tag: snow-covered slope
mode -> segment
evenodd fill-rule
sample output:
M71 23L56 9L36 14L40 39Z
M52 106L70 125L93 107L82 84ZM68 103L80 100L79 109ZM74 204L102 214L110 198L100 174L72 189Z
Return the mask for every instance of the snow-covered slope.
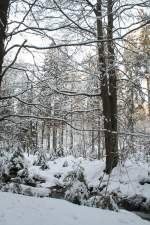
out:
M122 210L118 213L107 210L97 209L92 208L88 207L78 206L62 200L53 199L49 198L39 198L23 196L9 193L4 193L0 192L0 225L113 225L111 224L118 225L150 225L150 223L141 219L141 218L133 214L126 211L122 211Z

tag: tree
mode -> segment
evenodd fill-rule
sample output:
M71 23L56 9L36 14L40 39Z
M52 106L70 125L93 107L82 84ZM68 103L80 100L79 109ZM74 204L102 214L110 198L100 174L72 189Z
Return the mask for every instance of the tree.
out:
M150 115L150 73L149 69L150 65L150 25L148 24L142 28L140 34L140 44L141 44L144 57L145 72L145 76L147 83L148 100L148 105L149 117ZM148 18L149 16L145 13L142 11L141 17Z
M107 28L107 46L108 55L106 55L105 47L104 42L104 28L102 18L103 18L102 9L102 2L103 1L99 0L97 2L96 17L97 15L97 35L99 43L98 46L98 67L100 74L101 90L101 94L103 106L104 121L105 137L106 159L106 170L105 168L106 173L110 173L113 168L117 165L118 161L118 151L117 130L117 89L116 74L114 66L115 62L113 36L113 1L111 1L111 0L107 2L107 17L108 21ZM107 74L108 71L108 76Z
M9 5L10 1L8 0L1 0L0 5L0 86L1 88L2 78L3 80L2 67L5 53L4 42L6 38L6 32L7 24L7 20Z
M66 0L57 1L53 0L49 1L31 0L26 1L12 1L21 16L19 20L13 18L15 7L12 9L7 35L8 44L7 42L5 53L16 57L8 64L8 60L4 68L4 74L12 69L19 75L20 67L15 63L20 52L24 58L24 52L32 57L33 69L29 76L27 67L24 68L24 73L32 83L32 91L34 98L32 98L31 89L26 88L27 93L14 96L2 96L12 98L26 106L27 110L23 110L21 116L16 109L13 115L8 114L1 118L1 120L9 116L13 118L13 122L24 118L40 120L38 127L40 133L42 133L41 146L44 146L45 130L51 129L53 132L53 147L55 151L59 143L63 147L64 124L66 124L65 129L68 128L70 135L70 145L73 150L75 141L73 129L78 131L81 135L80 140L83 139L84 150L88 142L85 138L90 136L85 132L90 132L93 151L95 151L95 133L105 139L106 159L106 166L105 171L109 174L118 162L118 134L118 111L117 74L117 70L120 66L124 66L124 62L119 61L123 52L123 40L127 42L126 36L139 28L146 26L147 20L143 19L143 24L139 21L132 20L129 24L120 23L120 19L124 21L131 9L130 16L140 7L147 7L147 1L142 0L132 1L127 0L126 4L122 1L109 0L105 1L101 0L94 1L84 0L80 1ZM93 71L84 68L83 62L84 56L90 49L95 58L95 70ZM49 65L49 70L46 77L42 78L44 60L39 58L44 58L45 50L50 50L48 63ZM90 87L87 89L88 79L93 77L93 73L96 78ZM64 51L64 46L67 50L67 59L62 59L60 52ZM87 102L94 102L89 110ZM97 107L98 109L96 113L94 108L96 104L95 102L99 103ZM103 111L103 116L99 109L102 105ZM48 139L48 148L50 148L50 144ZM60 137L61 141L55 141ZM21 35L21 41L18 40ZM15 95L17 87L13 94ZM49 139L50 134L46 136ZM87 117L90 122L86 121ZM6 33L6 25L4 29ZM4 35L2 41L4 43ZM97 81L97 85L93 84ZM61 136L59 134L61 129ZM37 41L34 40L35 36Z

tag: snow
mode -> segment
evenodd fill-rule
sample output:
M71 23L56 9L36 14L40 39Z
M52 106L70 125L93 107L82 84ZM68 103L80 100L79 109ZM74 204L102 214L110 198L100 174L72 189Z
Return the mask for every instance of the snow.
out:
M105 225L114 224L119 225L123 224L134 225L132 224L139 225L150 224L149 222L143 220L132 213L122 210L118 212L89 207L92 199L89 193L92 190L96 190L97 187L102 187L100 194L106 194L106 190L111 197L111 192L116 193L121 196L133 196L136 194L141 195L147 199L148 203L150 199L150 194L149 183L140 184L140 181L149 180L150 178L150 166L147 161L129 159L121 163L119 163L117 167L113 169L112 174L109 176L104 173L105 164L105 160L92 160L80 158L76 158L72 156L68 156L46 161L48 166L46 170L42 170L39 166L35 166L34 163L37 158L32 156L27 156L25 153L25 166L28 170L29 178L35 178L40 180L36 182L36 186L31 187L24 183L18 184L13 182L8 184L9 188L4 186L1 190L6 191L6 189L13 192L31 196L26 196L0 192L0 225L28 225L32 224L39 225L49 225L47 224L56 225L77 225L75 224L84 225L96 225L100 224ZM65 193L66 199L70 200L70 192L72 197L77 192L85 195L85 194L88 189L87 198L84 198L81 202L82 206L75 205L64 200L50 198L51 194L51 187L56 185L59 185L63 187L69 187ZM84 175L81 180L77 176L75 181L71 181L73 185L67 186L67 178L74 173L77 175L81 171ZM22 174L22 170L20 170L17 175ZM44 197L45 198L30 197L32 196ZM19 191L13 191L16 189L19 188ZM82 181L84 176L84 183ZM101 197L97 195L96 198Z
M112 192L118 192L124 195L132 196L136 194L141 195L150 200L150 195L149 184L140 185L140 180L149 176L150 167L149 163L140 161L136 161L131 159L126 160L123 165L119 164L112 172L111 176L106 175L103 171L105 167L105 162L102 160L90 160L81 158L75 158L71 156L59 158L53 161L48 161L49 169L43 171L37 166L33 166L31 162L29 157L27 160L29 167L29 173L31 177L39 175L47 181L39 186L46 188L59 184L62 185L64 184L64 179L68 174L68 173L73 171L79 167L83 167L86 181L88 187L98 187L99 185L108 184L107 191ZM54 176L57 174L61 174L61 177L59 179ZM69 164L65 167L62 166L67 162ZM99 180L102 179L102 181Z
M65 201L66 200L62 200L47 198L40 198L23 196L10 193L6 193L0 192L0 225L34 225L32 224L39 225L72 225L109 225L113 224L118 225L150 225L150 223L133 214L123 210L117 213L112 211L92 208L83 206L78 206Z

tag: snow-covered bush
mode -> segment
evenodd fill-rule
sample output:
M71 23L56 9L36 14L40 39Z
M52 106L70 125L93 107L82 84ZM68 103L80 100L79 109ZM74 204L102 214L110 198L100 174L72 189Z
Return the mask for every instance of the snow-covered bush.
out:
M25 165L25 161L23 153L20 148L17 148L17 150L15 150L11 157L8 165L9 175L12 177L16 177L19 170L20 170L24 169Z
M73 203L81 205L82 203L82 206L87 199L89 194L85 179L84 175L84 171L82 167L78 167L77 169L69 173L64 179L64 183L67 188L66 188L67 190L65 194L65 199Z
M118 213L119 209L115 199L113 195L108 193L107 195L94 196L88 199L85 204L87 206L99 208L113 210L113 211L117 211Z
M62 166L63 167L68 167L68 162L69 161L65 160Z
M27 185L34 187L36 186L36 182L33 178L29 176L29 173L28 168L24 168L24 169L18 172L18 176L12 180L14 181L12 182L24 184Z
M1 154L0 159L0 180L2 183L6 183L10 181L11 181L12 178L16 178L18 173L18 171L23 170L25 166L25 162L23 152L22 153L21 149L17 148L12 154L4 154L6 153ZM19 184L19 181L18 182Z
M26 168L22 170L21 169L18 173L18 176L23 179L28 177L29 176L29 172L27 168Z
M8 167L9 159L7 155L3 152L1 152L0 155L0 182L4 183L8 181L9 181L10 177L9 176Z
M20 184L16 183L10 183L6 184L1 187L1 191L8 192L16 193L17 194L21 194L22 193L22 189Z
M63 148L60 147L56 149L56 151L51 153L50 156L50 160L52 161L59 158L64 156L64 152Z
M34 165L39 166L41 166L39 167L43 170L45 170L49 168L47 164L48 159L46 153L45 153L42 151L38 151L37 158L34 163Z
M85 184L84 183L77 180L72 184L72 186L66 191L65 195L65 199L73 203L81 205L82 203L83 205L85 201L88 197L88 190Z
M150 199L140 194L136 194L132 196L125 196L124 199L123 197L119 203L120 207L124 208L131 211L139 211L148 212L149 214L150 210Z

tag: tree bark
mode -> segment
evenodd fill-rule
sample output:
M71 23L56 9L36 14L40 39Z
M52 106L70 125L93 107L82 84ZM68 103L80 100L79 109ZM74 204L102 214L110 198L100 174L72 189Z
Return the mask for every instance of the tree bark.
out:
M148 97L148 114L150 118L150 77L149 73L146 79L147 81L147 85Z
M52 140L53 148L53 152L56 153L57 151L57 131L56 124L54 121L53 126L53 132L52 130L53 136L53 142Z
M117 165L118 161L118 145L117 126L117 82L115 66L115 55L114 51L113 34L113 20L114 22L113 13L113 0L108 0L107 7L107 16L108 20L107 31L107 40L108 60L108 64L109 84L109 96L110 108L111 118L110 116L111 122L111 135L111 152L108 152L108 154L106 154L107 159L106 162L106 172L109 173L110 173L113 168Z
M4 43L6 36L7 19L9 4L9 0L0 0L0 87L1 89L2 80L3 76L2 78L2 68L4 57L5 51L4 47Z
M96 9L97 15L97 40L99 41L98 46L98 69L100 74L101 90L101 94L103 109L104 120L105 138L106 160L106 165L105 172L109 174L112 170L117 164L118 160L118 147L117 132L117 118L117 94L116 77L114 65L114 57L113 34L113 23L112 4L112 0L108 0L108 7L107 11L108 15L108 19L107 42L108 58L106 61L106 56L104 43L103 41L104 37L103 33L102 10L102 2L101 0L97 0L97 11ZM108 62L109 68L108 73L109 71L109 79L107 75L106 62Z
M49 153L50 151L50 133L51 127L50 129L50 124L48 122L47 129L47 149Z
M42 124L41 137L41 147L43 150L44 139L45 125L45 121L43 121Z
M101 138L100 131L98 131L97 143L98 147L98 152L97 157L99 161L101 158ZM98 126L100 130L100 118L98 118Z

